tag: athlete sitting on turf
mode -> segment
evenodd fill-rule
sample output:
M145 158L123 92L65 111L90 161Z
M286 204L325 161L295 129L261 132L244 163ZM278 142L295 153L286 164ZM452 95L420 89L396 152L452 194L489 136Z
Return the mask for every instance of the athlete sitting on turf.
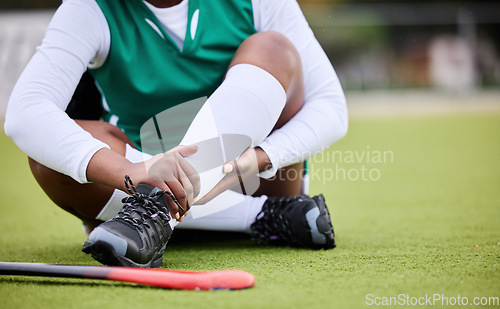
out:
M228 0L224 1L178 0L66 0L60 7L52 19L43 42L22 74L10 98L4 130L28 156L31 169L40 186L56 204L83 220L90 234L82 249L104 264L150 267L161 267L163 251L175 225L179 228L250 232L257 241L327 249L335 247L334 236L329 214L322 195L311 198L303 195L303 177L263 179L257 192L251 196L224 189L258 169L262 178L303 174L305 159L342 138L347 132L347 115L344 95L335 72L294 0ZM252 146L237 154L238 159L221 166L219 155L212 154L204 141L226 135L248 137ZM206 160L210 166L219 166L218 173L239 176L224 185L222 181L206 196L198 196L197 206L190 209L196 198L213 178L204 174L196 163ZM209 97L199 112L184 119L176 114L165 122L157 115L203 96ZM158 139L166 154L146 153L141 126L154 122ZM173 122L184 124L183 134L176 133ZM226 202L224 209L216 212L206 210L215 209Z

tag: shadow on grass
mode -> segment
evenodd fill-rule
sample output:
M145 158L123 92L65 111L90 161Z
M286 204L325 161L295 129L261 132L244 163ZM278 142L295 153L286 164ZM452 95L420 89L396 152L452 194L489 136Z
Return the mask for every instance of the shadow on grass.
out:
M283 260L292 259L302 252L311 252L311 249L301 248L293 248L288 246L258 245L252 241L249 235L242 233L214 232L191 230L176 230L169 243L163 259L163 267L173 269L198 270L239 269L250 271L255 271L255 265L261 265L262 259L275 259Z
M174 251L186 251L197 250L212 251L231 250L231 252L256 251L278 250L283 251L292 251L301 250L310 251L310 249L297 247L291 247L284 244L275 244L271 245L267 244L258 244L254 242L249 234L237 232L205 231L203 230L175 230L167 246L168 250Z
M5 276L0 276L0 286L3 285L15 284L22 285L32 285L52 287L61 286L96 287L122 287L145 288L157 288L154 287L124 282L109 281L92 279L61 278L53 277L39 277L19 276L7 275Z
M227 246L229 247L246 245L250 247L255 245L251 239L250 235L244 233L212 231L194 230L186 230L176 229L169 241L169 245L173 245L177 247L181 247L186 245L191 246L208 246L216 244L219 246Z

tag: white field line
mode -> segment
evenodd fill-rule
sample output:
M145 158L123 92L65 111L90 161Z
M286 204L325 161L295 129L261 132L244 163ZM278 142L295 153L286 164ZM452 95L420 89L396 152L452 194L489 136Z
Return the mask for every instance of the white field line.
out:
M417 91L411 90L386 90L355 92L347 92L346 95L348 104L349 114L351 118L363 118L384 117L410 115L434 115L455 114L478 113L500 113L500 89L498 90L486 90L467 93L455 93L432 90L421 90Z

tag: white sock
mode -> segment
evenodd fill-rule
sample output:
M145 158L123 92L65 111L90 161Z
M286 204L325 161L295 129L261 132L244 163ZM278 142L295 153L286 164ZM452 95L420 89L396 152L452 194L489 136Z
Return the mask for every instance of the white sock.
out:
M266 71L256 66L248 64L239 64L230 68L223 83L219 87L205 103L192 122L181 143L185 145L199 145L198 153L186 158L199 172L201 181L201 191L199 197L203 196L213 188L223 177L222 164L233 159L225 156L228 152L238 156L247 148L260 143L267 137L276 123L286 103L286 93L282 86L276 78ZM221 137L222 134L240 134L248 137L247 143L236 145L224 143ZM212 146L205 146L204 142L212 139L219 139L217 147L221 150L217 150ZM217 163L211 166L208 171L206 167L207 157ZM220 211L222 207L220 206L213 210Z
M202 206L193 206L184 221L179 223L175 228L186 229L195 229L220 231L243 232L250 233L250 226L255 220L257 215L261 210L264 203L267 199L267 196L263 196L257 197L247 196L231 191L226 191L213 200ZM213 206L213 203L217 203L219 199L233 199L235 194L243 197L242 201L231 206L221 211L209 214L205 216L198 216L197 218L193 218L193 214L200 208Z
M205 140L206 136L215 137L221 134L242 134L250 137L254 144L258 144L267 137L276 123L286 103L286 93L282 86L276 78L262 68L248 64L237 64L229 69L223 82L209 98L191 124L180 144L189 145ZM210 125L210 134L207 134L206 124Z

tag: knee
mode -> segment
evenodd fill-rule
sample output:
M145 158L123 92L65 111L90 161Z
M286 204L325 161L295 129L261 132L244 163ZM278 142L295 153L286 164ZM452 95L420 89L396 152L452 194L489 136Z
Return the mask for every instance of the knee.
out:
M74 120L81 128L90 133L96 138L99 139L107 138L109 136L113 136L123 134L123 132L118 128L104 121L94 120Z
M41 164L29 157L28 158L28 163L33 176L40 185L44 188L51 185L56 185L64 187L71 185L75 182L71 177L64 175Z
M248 38L262 52L258 53L263 57L269 57L273 62L277 63L286 68L292 69L296 69L299 64L300 66L300 57L298 52L292 42L284 35L275 31L266 31L255 34Z
M36 178L42 175L43 173L42 168L44 167L41 164L29 157L28 158L28 163L31 171L34 177Z
M107 144L114 151L123 155L125 154L125 144L133 145L132 141L130 140L122 130L115 126L103 121L85 120L75 120L78 125L83 129L91 134L95 138Z
M28 157L28 161L29 167L33 175L37 181L42 178L44 178L48 171L50 171L48 168L34 160L30 157Z
M257 33L249 37L242 43L233 60L232 64L241 63L247 63L255 65L265 69L276 77L285 85L291 82L292 77L301 74L302 67L301 66L300 56L297 50L291 41L284 35L275 31L266 31Z
M282 54L285 53L290 52L294 53L296 51L295 47L291 41L287 37L281 33L276 31L265 31L263 32L259 32L246 39L254 42L253 43L261 45L261 47L274 52Z

